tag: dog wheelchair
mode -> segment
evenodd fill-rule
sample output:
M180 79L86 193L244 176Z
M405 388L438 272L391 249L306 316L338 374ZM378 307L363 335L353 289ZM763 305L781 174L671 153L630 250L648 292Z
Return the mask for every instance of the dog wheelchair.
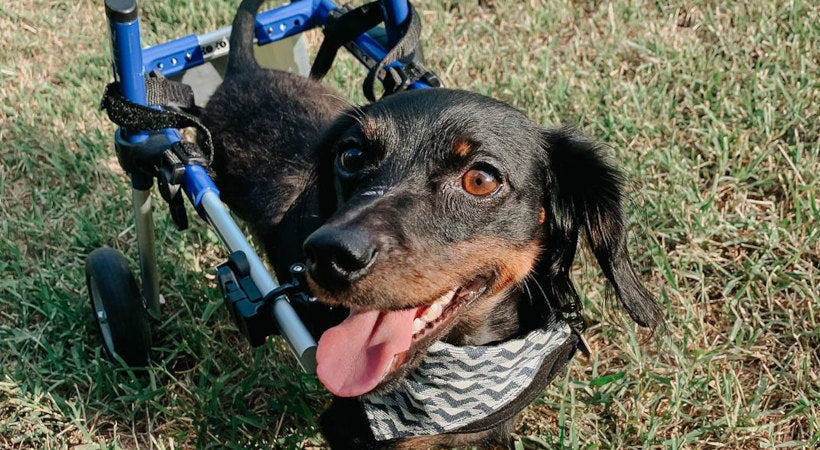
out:
M314 374L316 343L291 303L315 301L306 293L305 268L301 263L292 266L289 274L270 274L220 199L219 190L207 172L212 150L209 133L198 120L190 86L169 80L188 70L224 58L229 52L230 27L200 35L191 35L142 49L137 0L105 0L113 58L114 82L107 87L102 106L118 126L114 138L119 164L130 175L141 284L137 283L125 257L115 249L99 248L90 253L86 262L86 278L91 304L106 353L133 367L147 366L151 347L150 316L159 316L160 300L151 193L155 180L163 201L168 204L173 222L180 231L189 225L183 200L186 196L198 215L212 227L230 254L226 261L217 267L217 281L236 324L252 346L262 345L268 336L280 333L305 372ZM435 75L423 67L418 44L420 21L407 0L380 0L355 9L339 7L330 0L294 0L290 3L257 15L254 33L259 46L287 38L317 27L323 27L326 36L310 74L320 79L329 69L337 50L344 45L369 71L364 92L372 101L374 80L382 81L385 93L441 86ZM197 127L198 143L183 139L180 128Z

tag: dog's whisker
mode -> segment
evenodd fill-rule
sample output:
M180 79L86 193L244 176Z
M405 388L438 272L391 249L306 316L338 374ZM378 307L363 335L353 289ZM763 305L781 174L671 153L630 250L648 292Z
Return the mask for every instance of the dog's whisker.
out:
M532 293L529 286L527 282L529 277L532 276L528 274L522 281L521 284L522 284L524 289L526 290L527 296L531 301L533 300Z
M361 110L361 107L357 105L350 100L334 93L325 92L320 95L326 97L332 98L341 102L345 104L352 109L357 110Z
M364 126L362 119L365 113L361 106L355 104L350 100L338 95L331 93L323 93L322 96L331 98L339 101L345 104L349 109L349 111L343 111L342 115L349 117L355 120L360 126Z
M363 120L364 112L360 108L356 107L351 111L346 111L342 113L343 115L351 118L357 122L359 126L363 128L366 126Z
M532 274L528 275L536 285L543 296L544 299L549 299L545 291L538 280Z

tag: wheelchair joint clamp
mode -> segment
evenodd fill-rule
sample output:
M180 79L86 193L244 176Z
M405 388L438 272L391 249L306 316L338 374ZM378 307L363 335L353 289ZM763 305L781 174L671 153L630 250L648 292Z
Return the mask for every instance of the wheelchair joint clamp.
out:
M125 172L131 174L137 174L149 177L156 176L158 166L163 154L173 145L162 132L151 132L146 140L138 143L132 143L123 138L123 132L121 129L116 131L115 142L115 149L119 163Z
M244 252L237 251L230 254L227 261L217 266L217 279L225 301L236 325L252 346L256 347L264 344L266 337L278 332L272 313L272 305L279 297L286 296L290 301L303 302L309 302L311 298L304 292L305 282L304 276L305 268L303 264L294 264L291 268L292 281L279 286L264 296L259 291L250 276L250 265Z

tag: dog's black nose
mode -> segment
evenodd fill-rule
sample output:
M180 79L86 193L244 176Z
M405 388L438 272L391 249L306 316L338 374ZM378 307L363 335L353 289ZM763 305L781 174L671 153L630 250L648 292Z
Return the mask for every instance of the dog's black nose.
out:
M307 268L312 279L323 288L331 290L345 287L368 273L377 253L377 248L368 233L359 229L344 229L328 227L321 227L307 238L304 244L304 250L307 260Z

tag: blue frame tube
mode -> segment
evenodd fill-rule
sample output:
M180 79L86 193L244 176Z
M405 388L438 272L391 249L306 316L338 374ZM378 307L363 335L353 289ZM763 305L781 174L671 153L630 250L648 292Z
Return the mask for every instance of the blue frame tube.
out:
M109 18L109 23L114 71L114 77L119 82L120 94L129 101L142 105L146 105L145 72L142 62L142 54L139 18L126 22L118 22ZM124 140L131 144L137 144L146 140L149 133L142 130L132 130L120 129L115 138ZM132 174L131 179L133 188L140 190L149 190L153 184L154 179L137 174ZM171 143L180 140L179 134L174 130L169 130L165 132Z
M137 174L131 174L133 212L138 251L141 283L141 293L149 311L156 314L159 310L159 278L156 261L155 238L150 191L153 184L153 178ZM118 21L108 17L110 32L114 71L114 78L119 81L120 94L127 99L136 103L145 104L146 98L143 68L141 62L141 39L138 19ZM128 130L120 129L115 134L115 139L138 145L147 139L148 133L141 130Z
M121 95L134 103L145 104L146 96L144 81L144 73L141 58L137 57L141 54L141 40L138 19L124 23L109 20L112 52L114 64L114 76L119 81ZM123 130L122 138L132 144L144 141L149 133L137 130Z
M227 53L230 31L230 27L225 27L217 31L200 35L192 34L144 49L142 55L142 64L146 72L157 70L167 77L200 65L213 58ZM311 0L297 0L272 10L261 12L257 15L255 34L258 45L262 45L280 40L303 32L320 25L315 19L315 6Z

